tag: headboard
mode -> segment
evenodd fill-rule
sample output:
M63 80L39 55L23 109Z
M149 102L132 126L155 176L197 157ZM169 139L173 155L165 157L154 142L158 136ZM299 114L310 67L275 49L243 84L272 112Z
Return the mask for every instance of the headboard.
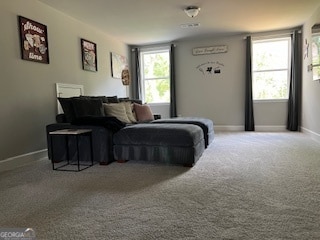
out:
M60 97L64 98L77 96L84 95L84 89L83 85L71 84L60 83L56 83L56 96L57 98ZM57 112L58 114L63 113L63 111L60 104L58 100L57 101Z

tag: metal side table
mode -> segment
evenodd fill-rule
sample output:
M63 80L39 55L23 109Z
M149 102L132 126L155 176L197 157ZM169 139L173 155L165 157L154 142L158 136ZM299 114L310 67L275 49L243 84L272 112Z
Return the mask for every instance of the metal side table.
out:
M68 171L77 171L75 172L81 171L90 167L94 165L93 159L93 155L92 134L92 130L90 129L64 129L62 130L58 130L50 132L49 131L49 135L51 139L51 148L53 151L54 141L53 136L57 135L64 136L65 136L66 140L66 141L67 163L61 166L57 167L55 167L55 162L57 159L55 161L54 155L52 150L52 158L51 156L52 166L53 170ZM85 136L89 137L90 143L90 152L91 162L89 165L87 164L80 163L79 138L81 136ZM72 136L74 136L76 140L76 146L77 162L75 163L70 163L69 138ZM75 169L69 169L66 167L71 165L74 165L78 167Z

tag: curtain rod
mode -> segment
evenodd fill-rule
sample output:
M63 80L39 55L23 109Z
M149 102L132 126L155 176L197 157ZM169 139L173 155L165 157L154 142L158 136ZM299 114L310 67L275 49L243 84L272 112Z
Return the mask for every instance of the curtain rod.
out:
M169 46L173 45L173 47L177 47L177 45L172 43L170 43L168 44L151 45L141 46L136 46L131 48L131 51L135 51L136 48L140 50L141 49L149 49L162 48L171 47Z
M278 33L267 35L263 35L263 34L255 36L253 36L251 35L251 37L257 39L261 38L262 40L262 38L277 37L286 36L294 33L294 30L289 32L280 33L276 34ZM303 32L300 30L298 30L298 33L300 34ZM249 35L250 36L249 34L247 37L246 35L243 39L245 40Z

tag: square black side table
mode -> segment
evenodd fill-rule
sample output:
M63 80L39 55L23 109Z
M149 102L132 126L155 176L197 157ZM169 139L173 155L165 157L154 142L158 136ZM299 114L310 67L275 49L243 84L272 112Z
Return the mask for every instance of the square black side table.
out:
M55 161L54 156L52 151L52 158L51 156L52 166L53 170L68 171L81 171L90 167L94 165L93 159L93 155L92 134L92 130L90 129L64 129L62 130L58 130L50 132L49 133L51 140L51 149L53 149L54 144L53 141L53 136L56 135L65 136L66 138L66 145L67 159L67 163L61 166L57 167L55 167ZM88 166L88 164L80 164L79 138L81 136L85 136L89 137L90 141L90 152L91 162ZM76 140L76 144L77 162L76 164L70 163L69 146L69 137L71 136L75 136ZM78 167L74 170L75 169L68 169L64 167L69 166L71 165L75 165Z

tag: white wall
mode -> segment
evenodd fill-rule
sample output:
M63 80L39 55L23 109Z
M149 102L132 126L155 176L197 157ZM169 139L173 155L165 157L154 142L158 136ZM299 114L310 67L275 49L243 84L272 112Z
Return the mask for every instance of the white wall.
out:
M303 93L302 104L302 130L308 133L312 136L319 140L320 140L320 109L319 105L320 101L320 81L313 81L312 76L312 71L308 71L308 65L312 64L311 49L311 41L312 43L311 30L312 26L316 23L320 23L320 6L311 17L306 22L303 27L303 34L304 52L306 48L305 41L310 44L308 55L308 57L304 57L303 62L303 90L302 88Z
M225 39L216 39L185 41L177 43L176 52L176 65L177 69L176 74L177 81L176 85L177 91L177 114L184 116L188 116L205 117L213 120L216 126L220 125L229 126L236 126L243 125L244 119L244 94L245 90L244 86L245 80L245 43L243 36L230 37ZM214 45L228 45L228 53L192 56L192 49L198 47L216 46ZM199 69L206 69L208 65L221 66L221 74L205 75Z
M0 0L0 22L1 36L0 40L1 52L0 68L1 72L0 103L1 114L0 123L0 161L10 159L17 156L46 149L46 143L45 126L55 121L56 110L55 83L71 83L84 85L85 94L92 95L117 95L121 97L127 96L127 87L122 86L121 79L112 79L110 67L110 51L128 56L128 49L127 45L116 40L89 26L61 13L46 5L34 0ZM47 26L50 61L50 65L21 60L17 18L18 14L36 21ZM80 37L97 43L98 72L90 72L82 70L80 43Z
M214 120L216 130L244 130L245 92L245 60L246 43L244 39L244 35L238 35L225 38L215 38L203 40L183 41L177 43L176 51L177 77L177 104L178 114L185 116L191 116L204 117ZM254 113L256 130L261 131L276 131L285 129L287 114L287 102L254 102ZM227 45L228 49L227 53L192 56L192 49L198 47L217 46L220 45ZM220 74L204 75L199 69L203 66L212 65L216 65L217 62L222 65Z

